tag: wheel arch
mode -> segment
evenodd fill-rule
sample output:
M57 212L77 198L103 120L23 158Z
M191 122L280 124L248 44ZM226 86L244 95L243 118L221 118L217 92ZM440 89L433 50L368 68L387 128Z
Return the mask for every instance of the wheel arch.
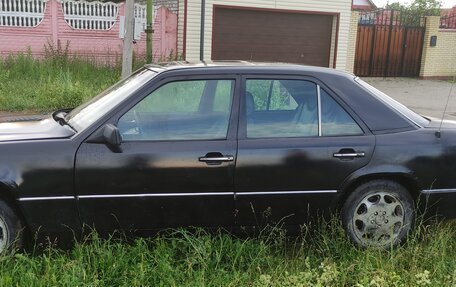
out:
M336 205L337 210L340 211L344 203L348 197L356 188L365 183L374 180L390 180L398 183L405 187L412 197L415 202L417 200L420 193L421 187L419 181L408 172L399 172L384 171L382 172L366 173L352 178L346 181L343 185L341 189L342 193Z
M24 227L24 232L25 238L29 238L29 237L31 233L28 223L24 216L24 214L21 209L16 198L13 193L14 189L11 185L4 182L5 181L0 181L0 200L1 200L5 201L8 206L14 211Z

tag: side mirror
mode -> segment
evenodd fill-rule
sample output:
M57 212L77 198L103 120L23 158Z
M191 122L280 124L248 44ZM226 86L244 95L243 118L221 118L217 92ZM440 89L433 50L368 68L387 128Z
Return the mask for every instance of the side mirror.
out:
M121 142L121 137L120 133L118 129L115 125L110 124L106 124L103 129L103 137L106 142L112 146L116 147L120 146Z

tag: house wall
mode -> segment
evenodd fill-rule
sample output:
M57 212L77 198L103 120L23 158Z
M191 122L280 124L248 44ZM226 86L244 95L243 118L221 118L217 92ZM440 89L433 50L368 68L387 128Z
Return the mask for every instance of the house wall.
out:
M370 10L378 8L370 1L368 0L353 0L353 6L352 4L353 9L360 10Z
M420 75L423 78L450 78L456 76L456 29L439 29L440 20L440 16L431 16L426 18L426 27L424 39ZM437 36L437 42L435 47L430 47L430 40L431 36Z
M236 0L206 0L204 34L204 60L211 60L212 27L213 5L223 5L260 8L284 10L309 11L333 13L339 13L339 30L337 46L336 68L341 69L345 69L351 16L351 0L329 0L325 1L317 0L285 0L281 1L273 0L252 0L248 1ZM185 59L191 61L196 61L200 59L200 40L201 0L187 0L187 25L185 41L186 56Z

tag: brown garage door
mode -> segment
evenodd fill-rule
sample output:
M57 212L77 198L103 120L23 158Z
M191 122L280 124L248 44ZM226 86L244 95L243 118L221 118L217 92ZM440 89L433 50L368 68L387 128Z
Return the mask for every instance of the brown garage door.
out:
M277 12L258 10L246 10L216 7L214 13L212 60L241 60L286 62L328 67L331 41L333 15L323 15L299 13Z

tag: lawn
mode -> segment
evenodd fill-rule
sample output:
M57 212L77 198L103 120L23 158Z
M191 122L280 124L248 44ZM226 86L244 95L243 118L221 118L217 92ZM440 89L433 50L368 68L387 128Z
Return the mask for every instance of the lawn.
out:
M267 228L259 235L248 238L239 238L226 232L207 233L203 229L192 232L181 230L168 230L152 238L127 241L116 238L101 239L94 233L86 240L77 243L69 250L61 250L50 245L33 248L25 252L0 256L0 286L373 286L435 286L456 287L456 222L442 222L429 225L419 223L405 246L390 251L357 249L346 238L338 220L311 226L303 226L301 236L286 238L280 228ZM65 107L73 107L96 94L119 79L120 69L116 67L97 67L85 60L53 57L37 61L26 55L0 60L0 110L18 112L46 112Z

